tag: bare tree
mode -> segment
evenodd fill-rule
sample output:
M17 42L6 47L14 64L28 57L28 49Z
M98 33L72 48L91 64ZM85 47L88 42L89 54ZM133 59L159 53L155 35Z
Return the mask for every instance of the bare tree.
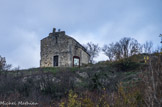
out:
M99 45L97 44L95 44L91 42L89 43L87 43L85 47L87 50L87 51L90 55L90 63L94 63L94 58L98 56L100 49Z
M116 44L112 43L108 45L105 45L102 50L105 54L107 56L108 56L111 61L114 59L116 60L121 59L121 50L122 52L121 48L122 49L120 44L118 42L114 43Z
M152 47L153 47L153 43L151 41L147 41L143 44L144 52L145 53L151 53Z
M119 42L122 52L121 53L122 57L121 55L122 58L126 58L135 54L137 54L141 52L141 46L138 42L138 41L133 38L123 37L125 38L122 38Z
M6 64L6 62L5 57L0 56L0 71L7 70L11 68L11 65L10 64Z
M139 42L138 44L138 41L132 38L131 39L129 47L129 56L131 56L135 54L138 54L142 52L142 46Z
M113 52L115 56L115 60L120 60L122 57L121 52L122 54L122 52L121 48L122 50L120 43L118 42L116 42L113 48Z
M1 57L0 55L0 71L4 70L6 63L5 57Z
M119 43L121 50L121 54L122 56L120 57L127 58L129 55L128 56L129 52L129 47L131 39L132 38L125 38L127 37L123 38L119 41Z
M107 46L107 45L104 46L102 50L105 54L107 56L112 59L113 58L116 60L120 60L122 58L126 58L132 55L137 54L141 52L141 46L138 42L138 41L132 38L125 37L123 38L118 42L117 42L114 44L112 43Z
M102 49L102 50L104 53L109 59L111 62L113 60L114 54L113 49L114 51L114 44L112 43L108 45L104 45Z

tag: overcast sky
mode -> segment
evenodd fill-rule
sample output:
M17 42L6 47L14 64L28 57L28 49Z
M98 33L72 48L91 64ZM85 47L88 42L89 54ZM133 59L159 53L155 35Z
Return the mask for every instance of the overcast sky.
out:
M146 41L152 41L155 47L160 44L159 34L162 33L162 0L0 0L0 56L6 57L7 63L11 64L15 67L20 66L20 68L24 68L39 67L40 55L40 40L48 35L52 31L53 27L66 31L67 35L71 36L77 40L82 44L89 42L98 43L101 47L106 44L117 41L123 37L131 37L137 39L140 43L144 43ZM106 60L106 57L101 53L99 57L95 61Z

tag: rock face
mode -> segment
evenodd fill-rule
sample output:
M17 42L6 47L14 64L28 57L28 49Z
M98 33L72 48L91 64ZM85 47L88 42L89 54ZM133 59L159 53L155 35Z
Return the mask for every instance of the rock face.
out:
M49 34L49 36L41 40L41 54L40 67L55 67L53 66L65 67L82 66L84 64L88 64L89 62L90 56L87 52L86 50L81 44L71 37L65 34L65 31L60 31L60 29L57 33L55 28L54 28L52 33Z

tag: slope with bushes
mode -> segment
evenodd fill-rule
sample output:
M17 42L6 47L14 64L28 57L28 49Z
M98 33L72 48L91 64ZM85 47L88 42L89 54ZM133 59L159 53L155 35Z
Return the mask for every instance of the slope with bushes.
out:
M130 106L134 107L139 106L154 106L158 107L162 104L161 100L161 96L162 83L161 79L162 67L162 56L159 54L145 55L147 54L141 54L137 55L134 55L130 57L116 61L108 61L100 62L96 64L91 64L78 68L34 68L26 70L6 71L1 71L0 80L0 101L30 101L37 102L41 105L45 105L57 107L96 107L107 107L112 106L116 107L121 106ZM146 62L144 59L145 56L149 56L149 58Z

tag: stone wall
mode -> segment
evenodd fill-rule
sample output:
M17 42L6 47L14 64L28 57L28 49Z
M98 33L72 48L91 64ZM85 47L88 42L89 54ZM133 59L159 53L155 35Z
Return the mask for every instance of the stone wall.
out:
M73 56L77 56L80 57L80 65L84 64L82 63L87 64L89 61L89 53L88 55L85 51L84 47L83 47L74 39L66 35L64 31L59 32L55 32L55 29L54 32L49 34L49 36L41 40L41 57L40 66L43 67L53 67L53 58L56 54L57 55L59 56L58 61L58 66L63 67L72 67L73 65Z

